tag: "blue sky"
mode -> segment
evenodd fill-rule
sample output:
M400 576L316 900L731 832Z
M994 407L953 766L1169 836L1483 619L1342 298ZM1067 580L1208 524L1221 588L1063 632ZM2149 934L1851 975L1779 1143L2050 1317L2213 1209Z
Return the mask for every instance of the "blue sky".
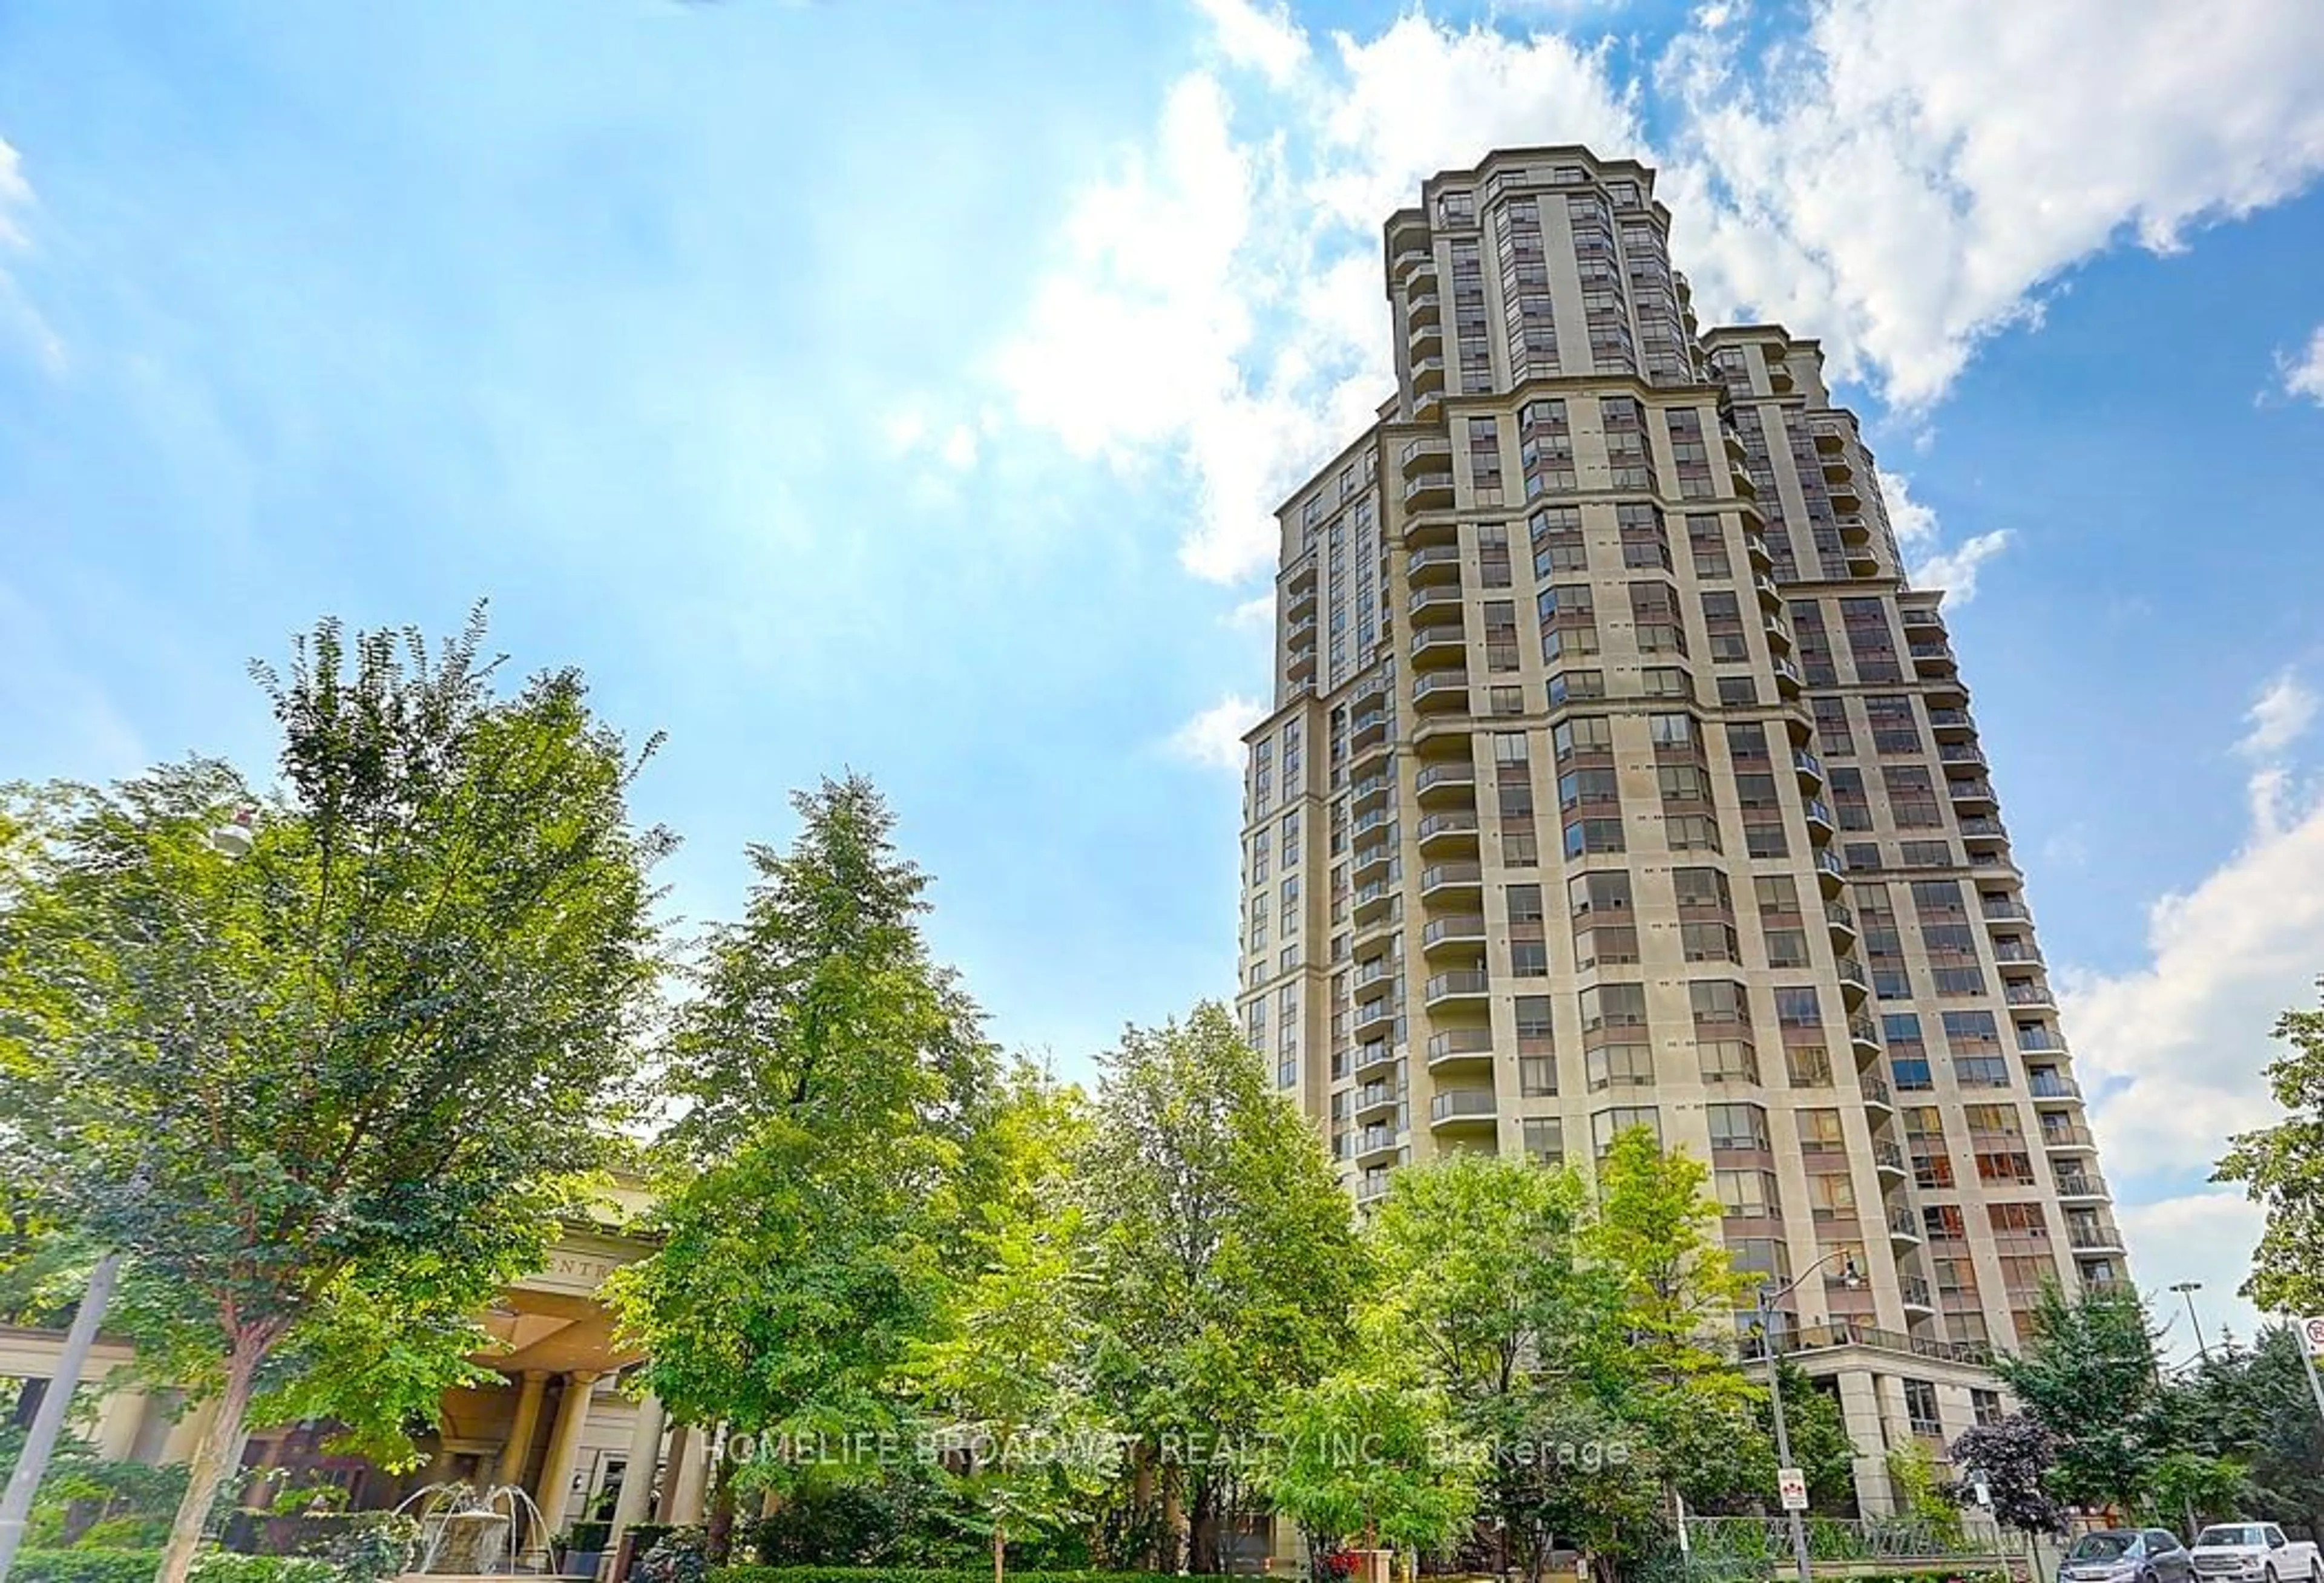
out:
M1386 391L1377 225L1429 172L1502 143L1583 141L1657 161L1699 308L1820 335L1878 447L1916 562L1953 590L1954 626L2098 1112L2143 1279L2233 1285L2254 1222L2201 1180L2225 1131L2264 1118L2265 1026L2324 967L2324 832L2306 726L2324 669L2318 494L2324 475L2324 10L2300 0L2125 10L2107 0L1500 5L835 3L140 5L25 0L0 18L0 774L110 776L197 747L261 762L269 723L242 667L321 613L447 630L478 596L520 664L580 663L616 722L670 733L639 803L687 837L669 877L694 916L735 907L743 842L788 835L787 789L848 766L881 780L939 886L933 933L1011 1043L1049 1047L1072 1070L1119 1028L1231 990L1238 785L1220 760L1266 686L1267 507Z

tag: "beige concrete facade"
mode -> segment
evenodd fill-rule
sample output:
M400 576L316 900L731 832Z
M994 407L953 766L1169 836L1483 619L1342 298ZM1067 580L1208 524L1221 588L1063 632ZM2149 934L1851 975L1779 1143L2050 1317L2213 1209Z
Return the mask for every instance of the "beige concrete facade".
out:
M1588 1161L1621 1126L1640 1124L1712 1165L1737 1260L1780 1283L1844 1249L1864 1281L1808 1280L1783 1305L1859 1432L1867 1505L1886 1501L1879 1454L1902 1435L1939 1446L1997 1404L1983 1348L2013 1341L2041 1283L2122 1280L2122 1255L2013 855L1935 594L1906 586L1869 451L1825 390L1818 346L1771 326L1698 331L1647 168L1570 148L1508 151L1426 182L1420 205L1388 218L1383 248L1399 389L1377 421L1281 510L1275 711L1248 736L1240 1010L1250 1035L1325 1134L1359 1201L1377 1197L1397 1164L1471 1148Z

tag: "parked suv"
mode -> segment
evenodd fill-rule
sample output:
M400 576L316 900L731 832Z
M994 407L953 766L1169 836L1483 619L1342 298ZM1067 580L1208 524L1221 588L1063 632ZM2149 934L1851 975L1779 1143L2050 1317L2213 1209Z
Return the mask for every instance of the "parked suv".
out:
M2067 1553L2060 1569L2061 1583L2189 1583L2194 1575L2187 1550L2167 1531L2157 1529L2098 1530L2080 1536Z
M2237 1523L2208 1526L2198 1535L2190 1552L2195 1570L2202 1578L2238 1583L2318 1583L2324 1578L2324 1563L2314 1542L2289 1541L2277 1524L2259 1523Z

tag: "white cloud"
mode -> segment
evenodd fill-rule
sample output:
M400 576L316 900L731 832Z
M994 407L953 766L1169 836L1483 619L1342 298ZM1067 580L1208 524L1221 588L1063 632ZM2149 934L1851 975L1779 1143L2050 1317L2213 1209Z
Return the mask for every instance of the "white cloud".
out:
M1218 49L1231 63L1255 68L1277 84L1287 83L1306 59L1309 45L1281 1L1263 11L1248 0L1193 0L1211 23Z
M2113 1174L2165 1195L2182 1196L2187 1181L2206 1177L2231 1134L2272 1122L2278 1114L2262 1073L2278 1050L2270 1034L2282 1010L2315 1002L2315 976L2324 962L2324 797L2299 791L2278 754L2294 740L2302 706L2286 702L2297 684L2282 675L2268 685L2251 713L2255 732L2237 747L2267 755L2248 778L2251 827L2241 850L2189 889L2162 897L2149 908L2146 964L2116 975L2061 971L2062 1016L2083 1072L2097 1083L2092 1118Z
M2289 667L2276 676L2264 689L2246 715L2251 728L2236 746L2237 752L2255 759L2273 759L2302 736L2315 718L2319 699Z
M1494 145L1574 141L1658 161L1678 227L1674 246L1703 318L1776 318L1824 343L1837 375L1867 381L1917 416L1941 397L1984 336L2039 318L2043 298L2073 265L2126 239L2167 250L2192 227L2282 199L2324 169L2324 8L2308 0L2231 0L2209 8L2120 5L2113 0L1812 1L1803 35L1750 45L1737 5L1706 3L1644 75L1610 39L1444 25L1410 9L1369 37L1336 32L1319 49L1277 0L1198 0L1220 63L1180 78L1148 144L1069 204L1058 250L997 364L1017 419L1128 472L1181 465L1196 502L1180 557L1197 575L1236 582L1272 559L1278 499L1360 428L1389 387L1379 226L1434 170L1467 165ZM1923 561L1964 598L2002 538L1982 534ZM1659 156L1641 130L1649 97L1666 135ZM1595 11L1555 6L1582 27Z
M2260 1316L2250 1302L2237 1294L2263 1228L2263 1212L2237 1191L2190 1193L2118 1210L2117 1218L2126 1238L2134 1272L2142 1288L2154 1297L2154 1321L2168 1328L2162 1345L2166 1359L2176 1365L2195 1358L2197 1339L2188 1321L2186 1302L2167 1288L2184 1281L2200 1282L2201 1290L2193 1294L2204 1343L2217 1347L2227 1331L2247 1343L2255 1331Z
M1272 622L1276 608L1276 597L1273 590L1269 590L1235 605L1225 619L1226 624L1240 630L1264 630Z
M27 297L11 272L0 268L0 324L9 324L51 373L62 373L67 361L63 342ZM23 171L20 153L4 139L0 139L0 254L29 252L32 244L23 220L36 203L33 190Z
M1167 745L1175 756L1204 767L1240 772L1246 759L1242 736L1268 713L1264 704L1232 693L1189 720L1172 735Z
M2319 326L2312 334L2304 353L2296 358L2280 353L2277 363L2282 393L2287 397L2308 400L2324 406L2324 326Z
M1972 537L1948 550L1929 554L1912 565L1909 578L1915 587L1945 589L1950 608L1969 603L1976 594L1980 566L2006 548L2012 538L2007 529L1997 529Z
M974 466L978 456L978 438L976 430L968 425L956 425L947 435L939 450L939 456L945 465L956 471L965 471Z
M926 415L916 408L905 407L891 412L882 421L882 437L890 451L899 455L914 448L926 437L929 426Z
M1683 36L1667 54L1663 82L1678 98L1667 191L1680 221L1676 249L1713 316L1744 304L1824 339L1840 373L1877 382L1895 402L1914 407L1940 398L1980 338L2040 314L2040 292L2073 264L2126 236L2158 251L2177 246L2189 228L2283 199L2324 169L2324 9L2304 0L2236 0L2213 7L2123 6L2111 0L1966 0L1934 7L1917 0L1819 0L1798 46L1748 61L1730 37Z

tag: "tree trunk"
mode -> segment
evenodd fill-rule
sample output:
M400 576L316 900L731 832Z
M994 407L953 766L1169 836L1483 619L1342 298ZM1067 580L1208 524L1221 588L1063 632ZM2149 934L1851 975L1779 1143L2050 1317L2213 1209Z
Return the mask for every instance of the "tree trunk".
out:
M210 1512L226 1480L237 1471L246 1437L246 1415L259 1367L272 1346L272 1337L246 1333L236 1337L227 1358L226 1376L214 1418L198 1445L189 1467L188 1486L175 1516L154 1583L185 1583L205 1534Z
M1004 1583L1005 1530L1003 1524L996 1518L993 1528L991 1553L992 1557L993 1583Z
M720 1454L712 1472L713 1484L705 1532L705 1550L707 1561L714 1566L726 1565L731 1555L734 1521L733 1459ZM717 1441L705 1446L706 1456L723 1449L723 1434Z
M1159 1522L1155 1516L1156 1484L1152 1450L1142 1438L1132 1448L1133 1475L1131 1495L1132 1532L1144 1535L1133 1561L1138 1568L1153 1573L1162 1570Z
M1220 1488L1217 1479L1204 1476L1192 1485L1188 1518L1187 1570L1195 1575L1212 1575L1220 1571L1219 1523Z
M1183 1515L1179 1476L1176 1470L1166 1471L1158 1539L1159 1557L1158 1570L1166 1575L1175 1575L1179 1569L1182 1552L1180 1540Z

